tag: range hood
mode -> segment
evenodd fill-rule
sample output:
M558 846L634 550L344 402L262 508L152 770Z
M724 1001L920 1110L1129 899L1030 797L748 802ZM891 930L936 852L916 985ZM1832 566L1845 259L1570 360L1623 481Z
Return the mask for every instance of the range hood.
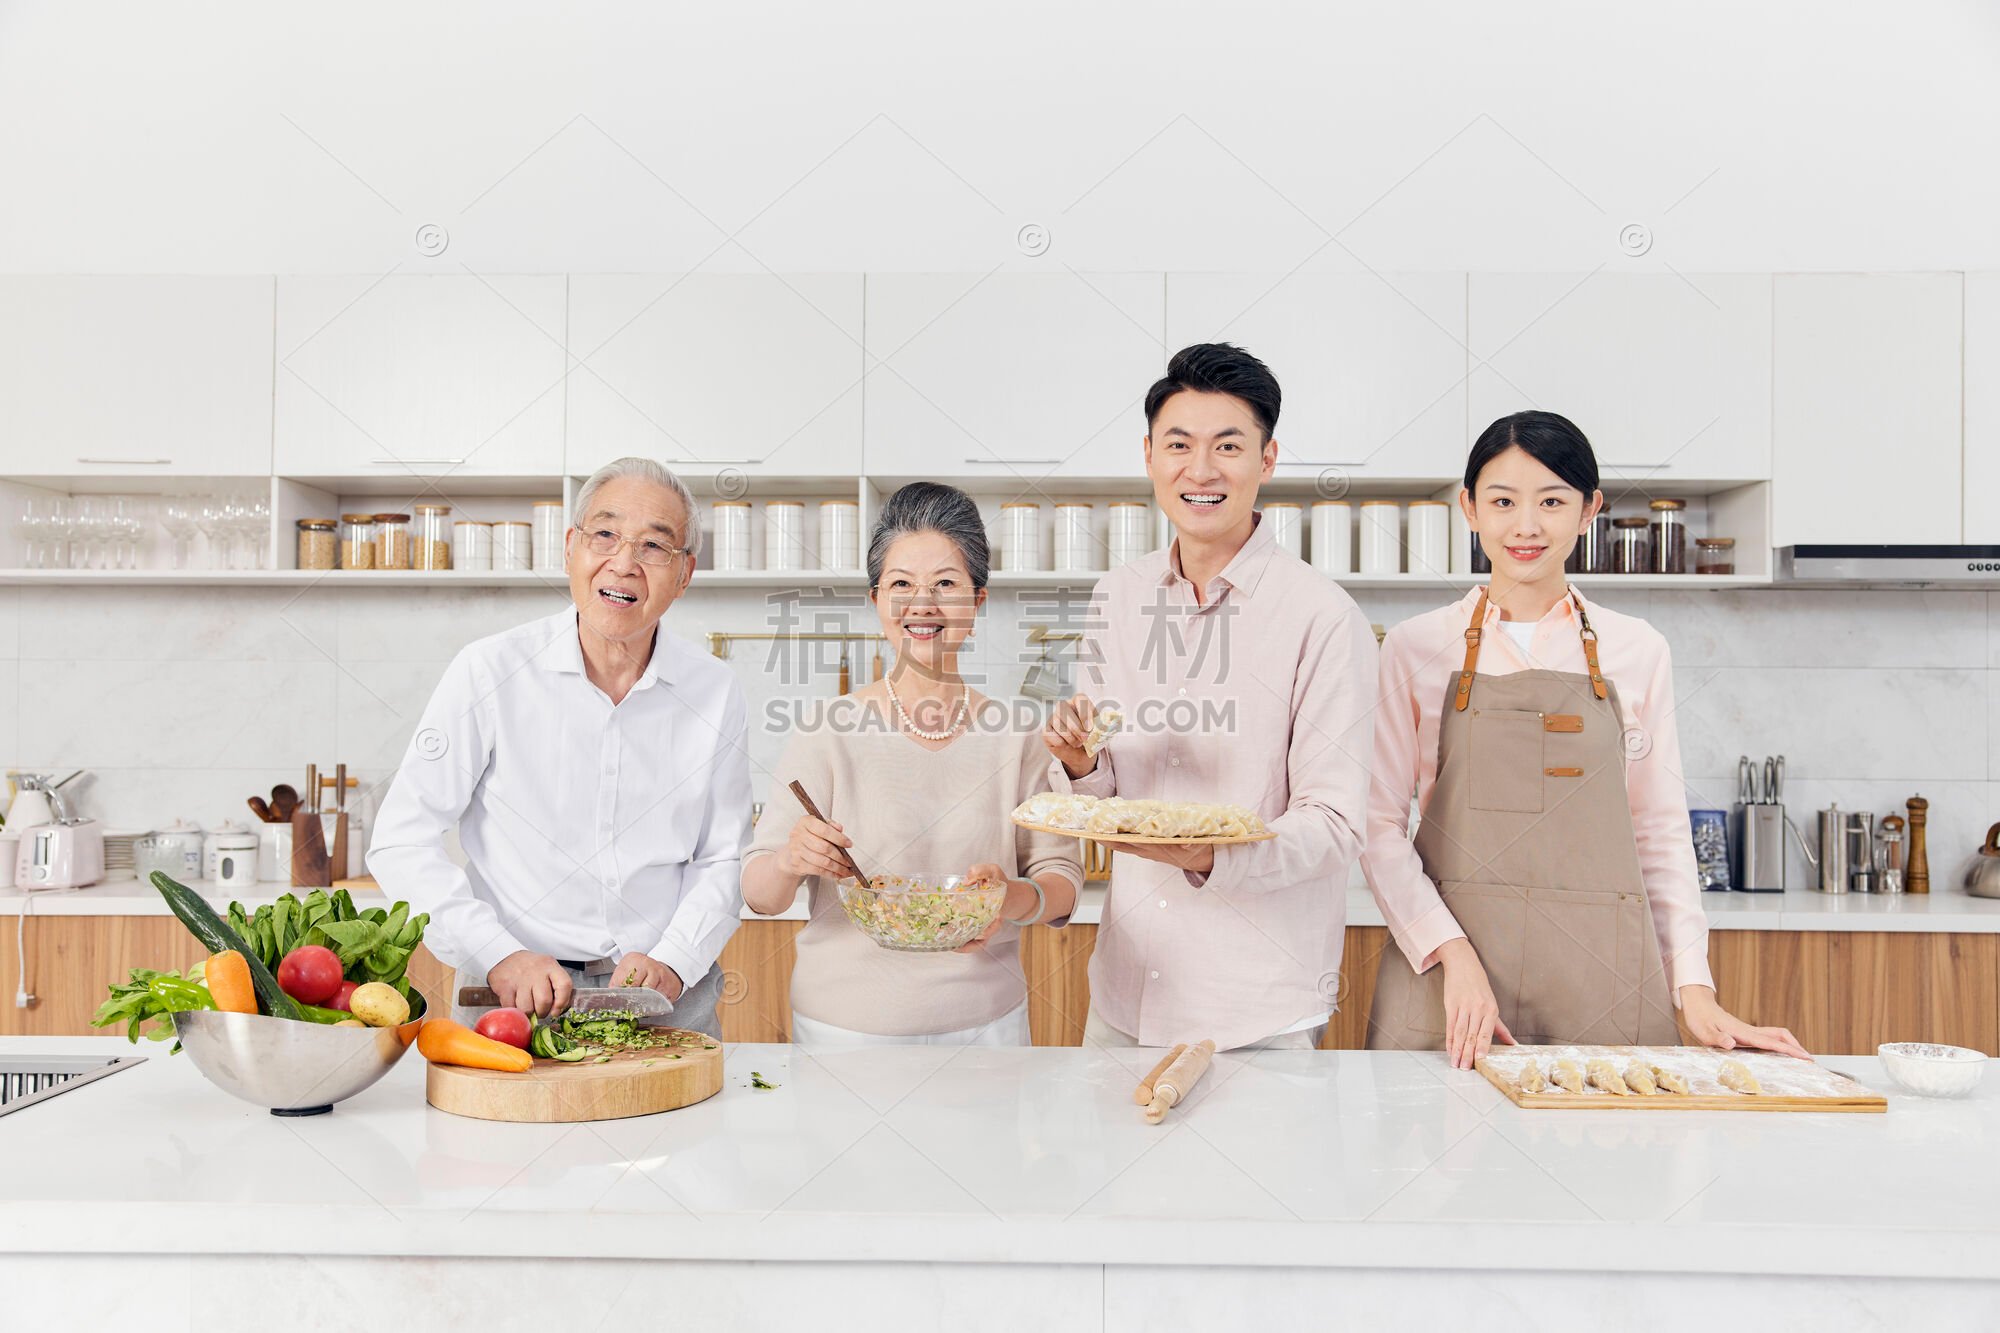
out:
M1777 580L1885 583L2000 583L2000 546L1898 545L1802 545L1778 548Z

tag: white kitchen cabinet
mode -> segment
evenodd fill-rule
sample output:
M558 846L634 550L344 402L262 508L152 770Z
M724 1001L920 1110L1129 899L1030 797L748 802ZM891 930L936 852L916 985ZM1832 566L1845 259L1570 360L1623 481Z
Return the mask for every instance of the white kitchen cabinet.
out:
M1962 382L1963 280L1959 274L1781 275L1775 281L1772 506L1773 544L1953 544L1962 539Z
M0 475L268 475L271 465L272 281L269 277L17 276L0 279Z
M1610 497L1632 486L1653 494L1674 494L1676 481L1763 480L1771 475L1771 277L1766 274L1599 274L1478 274L1469 279L1468 326L1475 365L1470 382L1468 443L1497 418L1529 408L1556 412L1574 421L1592 441Z
M619 456L643 454L695 473L737 467L750 476L843 476L862 469L862 275L685 274L681 275L574 275L570 281L569 343L575 362L568 389L567 471L580 476Z
M1044 477L1143 477L1144 393L1166 368L1163 274L1080 274L1058 271L1028 274L870 274L867 279L866 472L875 477L940 477L1006 486L1030 485Z
M1264 360L1278 377L1284 395L1277 430L1280 477L1309 475L1311 469L1338 468L1355 480L1449 478L1461 473L1466 450L1465 276L1460 274L1171 274L1167 283L1168 350L1199 342L1234 342Z
M278 281L274 467L280 475L394 480L412 475L559 477L563 461L565 279L559 276L392 276L281 277Z
M2000 273L1965 275L1964 340L1963 541L1970 544L2000 545Z

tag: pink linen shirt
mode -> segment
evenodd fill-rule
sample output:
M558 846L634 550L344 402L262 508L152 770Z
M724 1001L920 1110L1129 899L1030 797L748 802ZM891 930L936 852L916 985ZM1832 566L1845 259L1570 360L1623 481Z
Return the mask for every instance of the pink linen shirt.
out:
M1462 668L1467 628L1480 591L1475 587L1456 603L1413 618L1391 629L1383 642L1364 873L1396 942L1417 972L1429 969L1441 944L1465 936L1429 878L1412 843L1409 817L1412 792L1422 809L1436 781L1440 720L1448 688ZM1675 1003L1681 985L1714 985L1707 960L1707 922L1701 899L1682 773L1670 655L1666 640L1646 622L1582 599L1598 642L1602 674L1615 685L1627 732L1625 778L1639 863ZM1489 603L1477 670L1487 676L1534 668L1587 674L1576 611L1566 597L1537 622L1526 660L1510 636L1498 630L1499 608Z
M1197 603L1174 548L1146 555L1104 576L1097 584L1080 656L1079 687L1096 702L1121 708L1125 720L1089 775L1072 783L1059 761L1050 762L1052 789L1097 795L1242 804L1255 810L1277 835L1273 840L1216 848L1214 869L1204 877L1131 855L1114 855L1110 888L1089 969L1091 1004L1110 1025L1151 1047L1212 1037L1225 1049L1323 1023L1337 1003L1349 871L1360 852L1366 809L1376 650L1368 619L1337 584L1278 547L1262 522Z

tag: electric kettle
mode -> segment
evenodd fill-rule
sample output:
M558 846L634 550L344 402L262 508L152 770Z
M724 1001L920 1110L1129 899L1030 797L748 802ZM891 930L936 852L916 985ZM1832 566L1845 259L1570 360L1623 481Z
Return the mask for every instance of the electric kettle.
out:
M1969 895L1987 898L2000 898L2000 824L1995 824L1989 830L1984 843L1962 870L1961 886Z

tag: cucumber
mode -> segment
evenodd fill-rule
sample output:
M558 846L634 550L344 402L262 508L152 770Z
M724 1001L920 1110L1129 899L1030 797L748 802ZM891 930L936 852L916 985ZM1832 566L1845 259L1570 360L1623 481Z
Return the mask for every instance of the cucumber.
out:
M250 971L256 993L271 1016L303 1022L304 1016L297 1002L284 993L258 953L230 928L200 896L161 871L154 871L149 880L162 895L173 913L210 954L233 950L243 955Z

